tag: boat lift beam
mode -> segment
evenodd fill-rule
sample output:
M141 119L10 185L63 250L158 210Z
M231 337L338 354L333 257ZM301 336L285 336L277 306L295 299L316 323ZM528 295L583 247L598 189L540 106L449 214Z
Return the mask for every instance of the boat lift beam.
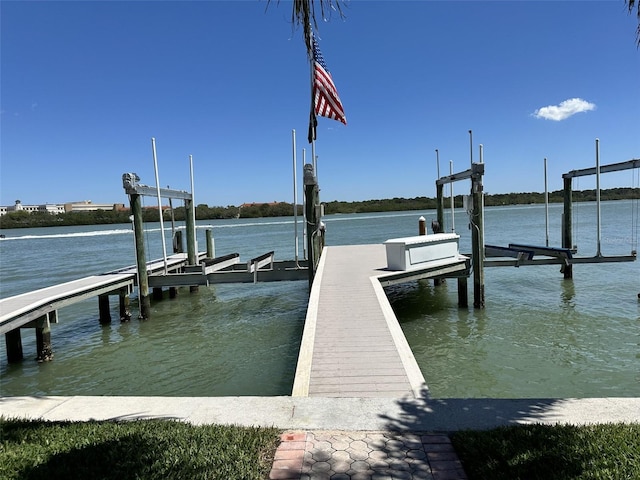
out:
M438 230L443 233L444 223L443 194L444 185L467 179L471 179L471 187L470 194L473 204L470 220L472 227L472 257L474 289L474 308L484 308L485 304L484 287L484 240L483 185L482 180L485 170L483 162L478 163L471 163L471 168L461 172L438 178L436 181ZM453 194L452 196L452 225L453 223Z
M640 168L640 159L633 159L623 162L618 162L618 163L600 166L600 173L607 173L611 172L631 169L636 168ZM568 179L583 176L595 175L597 172L596 166L584 169L570 171L562 175L562 179Z
M572 243L572 179L583 176L596 175L597 229L597 250L596 257L602 257L600 243L600 196L599 177L601 173L608 173L618 171L640 168L640 159L634 159L607 165L599 165L599 140L596 138L596 166L588 168L570 171L562 175L563 180L564 198L564 208L562 226L562 248L576 250ZM565 279L572 278L572 264L569 264L563 271ZM637 253L633 250L630 257L624 257L635 259Z

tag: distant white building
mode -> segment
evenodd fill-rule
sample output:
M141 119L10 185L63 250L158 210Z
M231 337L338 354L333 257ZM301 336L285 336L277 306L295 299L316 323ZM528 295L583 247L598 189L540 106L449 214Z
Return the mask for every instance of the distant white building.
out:
M63 204L54 204L26 205L22 204L20 200L16 200L15 205L9 206L0 206L0 216L2 216L12 212L23 211L30 213L35 212L46 212L55 215L62 213L71 212L91 211L100 210L119 210L124 208L124 204L97 204L93 203L89 200L78 202L71 202Z
M8 213L20 211L24 211L29 213L36 212L46 212L51 214L55 214L64 213L65 209L64 205L60 204L52 204L30 205L26 205L22 204L20 200L16 200L15 204L12 206L4 206L0 207L0 216L6 215Z

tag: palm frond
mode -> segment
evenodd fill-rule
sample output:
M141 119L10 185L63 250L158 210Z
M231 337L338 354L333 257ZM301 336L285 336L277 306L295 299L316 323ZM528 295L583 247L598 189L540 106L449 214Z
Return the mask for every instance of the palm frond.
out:
M640 47L640 0L637 4L637 16L639 24L638 25L636 32L636 38L638 47ZM629 12L631 15L633 13L634 7L636 4L635 0L624 0L627 4Z
M340 3L345 0L293 0L292 16L291 19L293 26L301 25L303 29L303 34L308 56L311 58L312 54L312 46L311 41L313 28L318 29L318 24L316 18L316 5L319 5L321 20L328 20L331 16L332 12L336 12L341 18L345 17ZM267 0L267 6L270 4L272 0ZM278 4L281 0L276 0Z

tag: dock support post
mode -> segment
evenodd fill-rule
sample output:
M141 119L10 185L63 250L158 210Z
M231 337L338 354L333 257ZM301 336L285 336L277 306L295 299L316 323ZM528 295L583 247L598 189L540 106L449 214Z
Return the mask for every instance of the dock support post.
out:
M154 287L152 290L152 299L158 301L163 299L163 291L161 287Z
M462 308L468 307L468 292L467 277L458 277L458 306Z
M111 323L110 305L109 298L108 294L103 294L98 296L99 312L99 321L101 325L106 325Z
M215 258L215 252L214 241L212 233L212 230L208 229L205 231L206 239L206 254L208 258Z
M150 318L150 309L149 286L145 254L143 222L141 199L139 194L130 194L130 204L133 217L135 240L136 254L140 308L140 319L146 319Z
M196 246L194 217L195 219L193 201L189 199L185 199L185 211L186 213L185 218L186 228L187 250L188 265L196 265ZM190 288L190 292L194 293L199 291L199 287L193 284Z
M48 315L45 315L36 320L36 338L37 356L36 360L41 363L42 362L51 361L53 358L53 351L51 345L51 332L49 319Z
M483 218L483 189L482 176L484 169L484 164L472 164L471 189L471 193L473 200L473 208L471 217L473 273L474 281L474 308L485 308L484 282L484 236L483 227L484 223Z
M189 265L195 265L196 261L195 240L194 231L193 208L194 208L192 200L187 199L185 202L185 218L186 228L187 250L187 256Z
M434 233L444 233L444 184L436 184L437 196L437 220L439 227L439 231Z
M436 186L437 196L436 194L437 206L437 223L433 229L433 233L444 233L444 184L437 184ZM446 279L434 279L434 286L439 286L446 282Z
M563 177L564 191L564 206L562 226L562 247L570 249L574 246L571 245L572 241L572 177L567 178ZM573 265L569 264L564 266L562 271L565 279L572 279L572 271Z
M7 355L7 359L8 363L15 363L20 362L23 358L23 352L21 338L21 332L19 328L18 328L5 333L5 340Z
M127 287L119 289L119 313L121 322L128 322L131 318L131 314L129 308L129 291Z
M184 252L182 231L179 230L174 233L173 242L173 252L176 253L182 253Z
M314 169L312 164L304 164L304 173L305 205L307 235L307 247L309 259L308 265L309 279L309 287L311 288L319 259L322 252L323 240L321 237L319 212L317 207L319 206L319 191Z

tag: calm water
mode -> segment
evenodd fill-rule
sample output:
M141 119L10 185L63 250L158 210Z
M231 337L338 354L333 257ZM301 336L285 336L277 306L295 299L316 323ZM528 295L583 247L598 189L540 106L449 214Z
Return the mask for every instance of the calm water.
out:
M437 288L425 281L388 288L387 293L434 397L567 397L640 396L640 262L574 265L574 280L565 282L557 266L486 268L486 309L458 309L455 280ZM55 361L37 365L33 330L23 330L24 362L7 366L4 341L0 347L0 394L5 395L166 395L171 396L288 395L291 389L307 305L307 281L249 285L218 285L192 294L182 289L177 299L152 304L152 319L142 322L135 319L137 300L132 296L133 321L122 324L116 319L117 299L113 298L114 321L108 327L98 325L96 298L59 311L60 323L51 327ZM2 231L8 237L0 241L0 295L4 297L134 264L133 236L129 224ZM205 249L204 229L213 228L217 255L239 252L243 261L273 249L278 260L294 258L293 218L198 222L199 250ZM435 218L434 211L326 216L327 245L379 243L391 238L416 234L418 217ZM504 245L510 242L545 244L544 206L510 206L485 209L486 243ZM627 255L637 247L637 230L631 229L635 206L629 200L602 204L602 254ZM580 204L574 217L579 256L593 256L596 251L595 204ZM163 256L158 224L147 225L146 247L149 259ZM459 209L454 220L462 251L471 251L467 216ZM560 245L561 205L550 206L550 245Z

